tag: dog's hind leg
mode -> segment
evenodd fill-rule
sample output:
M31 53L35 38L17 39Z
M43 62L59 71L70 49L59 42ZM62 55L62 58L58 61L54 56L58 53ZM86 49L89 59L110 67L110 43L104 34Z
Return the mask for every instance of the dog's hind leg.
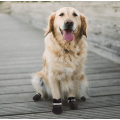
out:
M87 89L89 92L88 82L85 76L85 73L82 73L80 79L80 85L78 93L77 97L78 95L78 99L79 98L84 101L87 99L85 98L89 98L87 94L86 93Z
M39 72L37 73L32 76L32 81L31 79L32 84L36 91L36 94L33 98L34 101L37 101L43 98L44 99L46 93L45 82L43 78L42 77L41 72Z

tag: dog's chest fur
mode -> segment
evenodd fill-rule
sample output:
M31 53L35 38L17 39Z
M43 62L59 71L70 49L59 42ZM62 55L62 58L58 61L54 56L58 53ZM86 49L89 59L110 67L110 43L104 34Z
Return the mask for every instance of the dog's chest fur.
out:
M63 51L56 53L49 53L48 62L49 60L48 67L49 65L48 69L51 70L55 71L53 70L55 70L56 74L58 74L59 77L60 75L60 79L66 79L66 78L70 79L71 77L77 69L77 67L79 67L80 62L82 58L83 57L78 56L77 53L72 53L74 52L63 50L65 51Z
M73 73L75 70L78 63L78 59L79 59L77 55L75 55L77 54L70 51L64 50L63 52L63 56L61 52L61 56L57 57L57 58L59 62L58 64L60 65L65 72L68 72Z
M83 62L82 62L85 57L86 57L85 55L86 51L86 47L82 47L84 45L84 41L83 40L83 45L81 47L79 46L77 44L76 48L70 50L68 49L62 49L54 43L55 42L49 39L46 39L46 56L47 54L46 59L48 68L47 70L49 74L49 71L53 71L53 74L57 74L55 75L59 77L57 78L61 80L66 79L71 79L71 78L75 72L79 72L80 73L82 69ZM84 48L85 48L85 50L83 49Z

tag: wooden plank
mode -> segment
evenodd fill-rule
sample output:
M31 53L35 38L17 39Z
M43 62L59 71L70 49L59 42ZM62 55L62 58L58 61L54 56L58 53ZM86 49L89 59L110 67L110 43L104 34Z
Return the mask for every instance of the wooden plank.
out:
M20 59L20 60L18 59L18 60L12 60L12 61L10 61L6 59L6 60L2 60L2 61L0 61L0 66L16 65L16 64L19 65L19 64L26 64L27 63L28 64L28 63L40 63L44 61L42 60L42 56L41 57L37 57L37 56L32 58L32 59L28 59L28 58L24 60L22 60ZM108 61L109 62L108 60L102 58L101 59L95 59L95 62L94 59L88 59L86 60L86 63L96 63L97 62L98 63L99 62L100 63ZM94 62L93 61L94 61Z
M39 61L39 60L37 61L31 61L27 62L26 60L26 63L24 63L13 65L0 66L0 69L4 69L15 68L19 68L19 67L28 65L29 67L29 65L32 66L30 64L36 65L37 63L38 65L42 63L44 63ZM100 64L113 64L109 61L100 61L102 62L97 61L93 63L94 62L88 61L90 62L86 62L86 66L90 64L93 64L93 66L97 64L97 65ZM44 64L42 64L42 65L43 65Z
M10 79L8 80L13 79L30 79L31 77L31 73L26 73L28 74L10 74L4 75L0 75L0 80L7 80Z
M43 63L42 58L40 59L29 60L23 61L12 61L12 62L10 61L6 61L0 62L0 65L3 69L5 66L5 69L8 65L9 66L22 65L20 64L24 65L22 64L36 64ZM112 62L105 59L101 59L97 60L93 61L95 60L88 60L86 61L86 65L91 64L97 64L95 63L99 64L103 64L110 63L112 64Z
M0 109L1 107L0 111L0 114L1 116L21 114L36 113L51 112L52 106L52 101L41 101L39 102L35 102L19 103L15 103L14 105L10 104L1 104ZM92 110L92 108L97 108L95 107L99 108L102 107L101 110L102 108L103 110L103 106L105 110L105 106L107 108L111 106L114 108L113 105L119 105L120 103L119 99L116 100L114 97L103 97L103 100L101 97L97 98L99 97L95 98L94 98L90 100L89 98L86 102L78 101L79 106L79 110L76 110L78 111L80 110L81 111L89 109ZM63 107L64 111L69 110L69 108L67 104L66 103ZM106 109L109 111L110 111L110 109ZM71 112L73 112L72 110ZM94 104L95 103L97 104Z
M16 119L14 118L18 119L22 118L31 119L29 118L34 119L58 119L58 118L61 119L69 119L67 118L72 119L72 118L75 119L80 119L78 118L87 119L95 119L93 118L102 119L104 118L109 119L114 118L115 120L115 118L119 119L120 117L119 111L120 107L120 106L113 106L115 107L110 107L96 108L88 109L84 109L77 111L79 110L69 111L65 111L60 115L59 116L52 113L53 112L42 113L38 113L28 114L22 115L8 116L0 117L3 118L9 118L14 119L12 118Z
M31 79L16 79L18 80L14 79L16 80L2 80L4 81L0 80L0 87L14 86L28 85L31 85Z
M90 87L100 87L111 86L115 86L120 85L120 78L118 79L109 79L95 80L89 80L88 78L89 86ZM30 85L31 85L31 79L16 79L18 80L14 79L12 80L0 80L0 87L15 86Z
M0 87L0 94L11 94L24 93L28 93L35 92L35 91L32 86L33 85L20 85L22 86L18 85L20 86L14 86L4 87Z
M1 68L5 68L4 67L6 68L8 66L12 66L19 65L23 64L21 65L28 64L35 64L33 63L38 64L42 63L42 60L28 60L26 61L20 61L16 62L18 61L13 61L14 63L7 62L5 63L6 62L2 63L1 61Z
M5 70L5 69L9 70L9 69L13 70L14 69L18 69L23 68L24 69L29 68L30 69L34 68L32 69L40 67L38 68L42 69L43 66L44 65L39 63L38 65L38 63L36 64L37 63L33 64L25 64L17 65L5 66L7 67L3 66L3 68L1 65L0 70ZM97 69L102 68L109 68L113 67L111 68L115 67L119 67L119 65L115 64L105 63L107 64L91 64L85 65L86 70L88 68L92 68L90 69L95 68L99 68Z
M0 70L0 73L1 75L6 75L6 74L19 74L19 73L35 73L39 71L41 71L42 67L41 65L38 65L37 67L31 68L31 69L29 68L6 69L4 70L4 69L3 70ZM40 66L38 67L38 66Z
M94 87L101 87L114 86L120 86L120 78L118 79L112 79L104 80L106 79L101 80L97 80L89 81L89 85L91 88Z
M33 101L32 98L35 94L35 92L30 92L32 93L24 93L10 94L6 94L0 95L1 97L0 104L7 104L12 103L12 104L16 103L31 102ZM103 96L97 97L91 97L88 99L87 100L85 103L86 105L86 102L91 101L92 102L93 101L95 106L96 104L100 103L98 104L103 104L104 101L105 102L106 100L106 102L105 104L108 105L106 103L108 102L109 103L108 101L110 101L111 104L118 103L116 102L112 102L111 99L114 101L116 99L119 103L120 99L119 95L113 95L109 96L105 96L101 97ZM102 103L100 102L99 103L99 99L101 101L102 99L103 101ZM96 99L97 101L95 101Z
M105 74L107 73L104 73L100 74L91 74L87 75L87 79L89 80L93 80L100 79L98 80L105 79L113 79L120 78L120 74L118 73L109 73Z
M111 49L110 51L102 49L98 47L96 47L93 45L92 45L88 47L89 50L97 53L97 54L106 58L113 61L113 62L118 63L120 64L120 60L119 55L114 52L111 52ZM101 45L101 47L102 47L102 46ZM113 51L113 50L112 49L112 51Z
M37 56L32 56L29 52L30 56L26 57L27 56L23 57L7 57L7 54L6 57L2 58L0 58L0 62L3 61L3 62L6 61L11 61L12 62L14 60L19 60L17 61L21 60L19 61L24 60L28 60L37 59L41 60L42 58L42 56L43 54L39 52L39 53L35 51L33 52L35 53L31 53L36 55ZM87 59L103 59L103 58L97 55L94 55L94 57L87 56ZM20 54L24 54L26 52L23 52ZM18 52L17 54L19 54ZM28 54L27 52L26 54ZM44 50L44 49L43 48L43 50ZM6 58L7 58L7 59L6 60Z
M13 58L18 57L28 57L26 56L31 57L31 56L34 57L41 56L43 53L44 47L43 50L38 52L34 51L36 52L30 52L32 53L28 52L20 52L22 53L17 52L13 52L13 54L9 53L11 54L1 54L1 59L9 58L9 57ZM32 44L31 43L31 45L32 45Z
M25 105L27 104L23 104L23 105L18 107L16 106L11 106L11 108L2 108L2 110L0 110L0 116L11 115L19 114L23 114L34 113L34 111L37 111L41 112L45 111L46 112L50 112L52 108L51 107L45 108L37 107L39 108L33 108L35 107L31 108L30 107L29 108L30 104L26 106ZM35 109L36 109L37 110L35 110Z
M27 67L22 66L25 68L11 68L11 70L9 66L9 69L4 69L0 70L0 74L2 75L5 74L3 75L7 74L11 74L26 73L34 73L40 71L41 71L41 70L43 66L43 64L39 64L37 65L35 64L36 67L34 67L28 68L31 66ZM88 74L96 74L101 73L99 74L103 73L107 73L105 74L109 73L113 72L111 73L120 72L120 68L118 65L117 67L111 68L105 68L107 67L103 68L98 68L100 69L96 68L85 68L85 73Z
M107 73L95 74L90 74L86 75L87 79L90 80L95 80L99 79L97 80L104 79L113 79L120 78L120 76L119 72L115 73L109 73L105 74ZM33 73L21 73L23 74L19 73L21 74L12 74L0 75L0 80L8 80L8 79L10 80L13 79L11 80L16 79L31 79L31 74Z
M88 109L84 109L77 111L79 110L71 111L65 111L60 115L56 115L51 112L43 113L38 113L28 114L9 116L4 116L0 118L4 118L19 119L23 118L30 119L55 119L55 118L58 119L58 118L61 119L69 119L67 118L72 119L72 118L75 119L80 119L78 118L87 119L95 119L93 118L102 119L104 118L109 119L113 118L116 119L114 118L119 119L120 117L119 111L120 107L120 106L113 106L115 107L110 107L96 108Z
M119 67L120 65L118 64L111 64L107 63L105 64L97 64L93 65L92 63L90 66L90 64L86 66L85 64L85 68L87 69L88 68L98 68L96 69L103 68L110 68Z
M7 69L13 69L18 68L16 69L23 68L31 68L35 67L35 68L39 67L42 68L43 64L38 63L36 64L26 64L16 65L6 66L2 66L1 65L0 70Z
M31 53L27 53L25 54L23 50L23 53L20 54L16 52L17 53L13 54L1 55L1 60L6 58L7 59L8 57L8 60L10 56L12 59L17 57L21 57L19 58L24 57L24 58L27 57L32 57L30 56L35 57L41 56L41 59L44 52L44 47L41 52L37 53L38 52L34 52L30 54ZM95 55L94 54L90 54L90 55L87 56L89 57L94 57ZM38 51L40 49L37 49L41 46L37 46L39 47L35 50ZM32 45L31 43L30 47ZM9 47L8 51L10 49ZM8 47L8 46L7 45L7 47ZM12 47L13 47L13 46L12 45ZM21 47L22 47L22 46L21 45ZM17 49L17 48L16 47L16 49ZM32 50L31 49L31 51L32 51Z
M115 106L120 104L120 95L114 95L110 96L106 96L96 97L91 97L85 102L78 100L77 99L78 104L81 109L84 108L91 108L100 107L111 106ZM17 106L23 106L21 105L26 104L25 106L31 105L31 107L39 107L37 106L43 107L43 108L48 106L52 106L52 100L46 100L42 101L44 100L38 102L34 102L32 99L32 94L28 96L28 94L26 94L24 99L19 96L20 100L16 98L15 97L16 101L11 97L10 99L10 103L8 100L9 103L5 104L7 102L7 98L6 100L5 98L6 102L4 100L1 104L0 102L1 105L0 108L9 108L14 105ZM65 106L68 106L66 102L63 102L64 107ZM6 95L1 95L4 96ZM21 95L23 95L22 93ZM15 101L12 101L13 100Z
M107 87L102 87L90 88L90 96L102 96L100 95L104 96L102 95L107 95L120 94L120 86L109 86Z
M0 99L0 104L5 104L14 103L12 104L17 103L27 102L31 102L34 100L32 98L35 94L35 92L31 93L25 93L11 94L6 94L0 95L1 96Z
M105 74L107 73L104 73L100 74L91 74L87 75L88 80L92 80L101 79L114 79L112 78L116 79L114 78L120 78L120 74L118 73L109 73ZM15 79L31 79L31 73L26 73L28 74L24 73L20 74L22 73L18 74L12 74L0 75L0 80L6 80L10 79L8 80Z
M90 96L98 96L109 95L120 94L120 86L103 86L105 87L99 86L101 87L90 87ZM20 85L22 86L18 85L20 86L12 86L4 87L0 87L0 95L5 94L13 94L24 93L28 93L35 92L35 91L32 86L33 85Z
M116 86L120 85L120 79L109 79L111 80L107 79L109 80L103 79L102 81L100 80L89 80L89 87L103 87L112 86ZM31 85L31 79L19 79L15 80L6 80L0 81L0 87L16 86L27 85Z
M116 68L111 68L97 69L98 68L94 69L86 69L85 72L87 74L96 74L107 73L105 74L110 73L117 73L118 72L119 74L120 70L120 67Z
M31 60L34 59L32 60L37 59L41 60L42 58L42 56L38 55L40 56L34 56L22 57L17 58L19 57L14 57L10 58L12 57L6 59L6 57L4 58L0 58L0 62L1 62L4 61L2 62L6 61L4 62L10 61L8 62L17 61L27 60Z

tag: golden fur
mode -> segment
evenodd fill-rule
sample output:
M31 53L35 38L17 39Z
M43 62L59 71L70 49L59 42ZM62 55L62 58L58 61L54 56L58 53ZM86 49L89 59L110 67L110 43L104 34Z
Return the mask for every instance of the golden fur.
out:
M85 76L84 69L84 65L87 53L87 48L86 50L87 45L85 39L84 41L83 36L84 34L87 38L87 27L86 18L79 12L75 9L70 7L65 7L55 12L50 16L48 26L46 30L45 35L47 35L45 39L45 51L43 55L44 66L42 70L34 75L32 81L33 86L36 90L36 92L41 94L43 98L47 95L49 97L53 96L52 97L56 99L67 97L75 97L79 98L83 96L87 96L84 94L88 84ZM59 26L68 18L69 18L73 20L76 27L74 35L74 39L70 42L69 41L65 41L59 30ZM59 14L62 12L66 12L66 15L60 19ZM41 86L40 85L40 81L41 77L43 79L45 87ZM75 12L79 15L76 18L70 14L72 13L70 12Z

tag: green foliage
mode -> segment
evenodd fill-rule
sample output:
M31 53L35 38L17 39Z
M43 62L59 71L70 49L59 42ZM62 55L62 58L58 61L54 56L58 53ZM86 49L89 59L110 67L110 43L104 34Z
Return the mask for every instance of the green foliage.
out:
M52 2L50 1L40 1L43 2Z

